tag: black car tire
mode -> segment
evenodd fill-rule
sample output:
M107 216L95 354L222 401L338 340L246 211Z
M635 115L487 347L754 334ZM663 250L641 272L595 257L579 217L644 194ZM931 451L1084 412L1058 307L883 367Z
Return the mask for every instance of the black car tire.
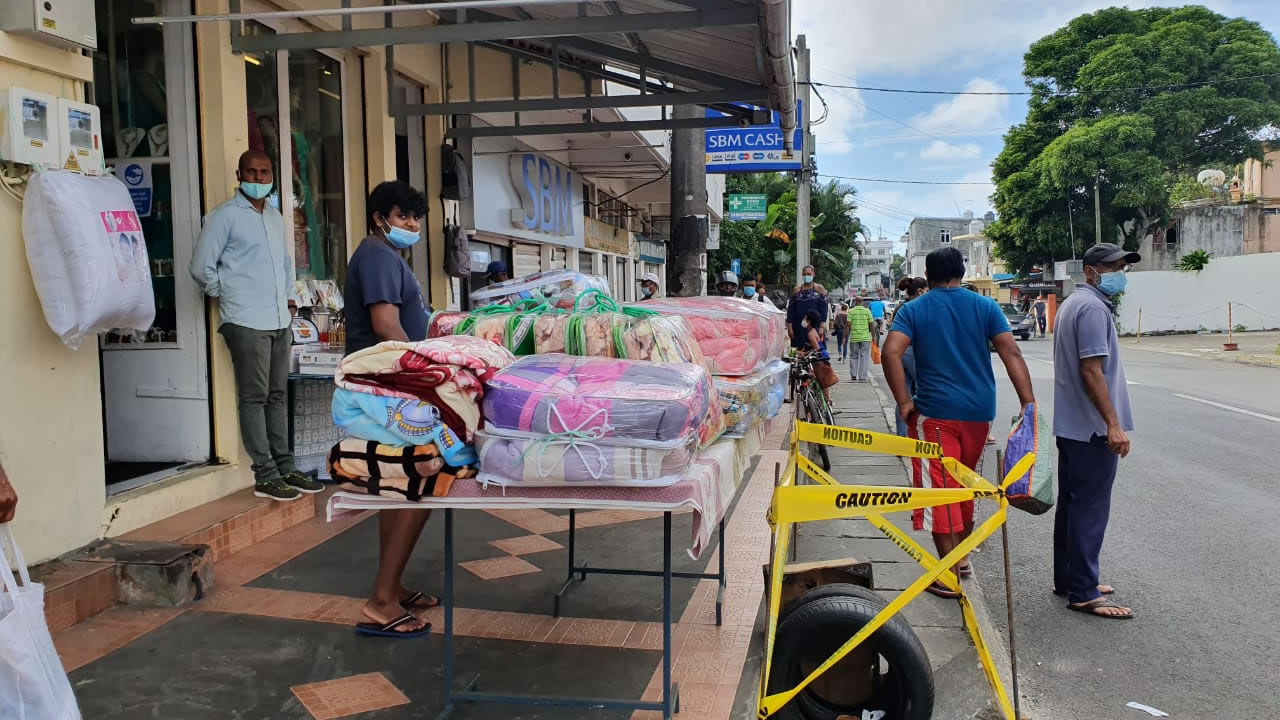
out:
M863 710L884 712L884 720L928 720L933 715L934 683L930 664L924 648L900 614L888 621L867 639L879 656L879 680L872 696L858 707L834 706L807 688L773 714L780 720L834 720L842 716L863 717ZM768 687L771 694L786 690L798 684L808 672L871 620L886 605L883 599L869 599L849 592L813 598L795 607L778 626L771 675Z
M885 598L874 591L861 586L850 583L830 583L813 587L780 609L779 618L779 624L783 621L794 611L808 602L828 597L852 596L860 598L873 603L879 603L881 609L889 603Z

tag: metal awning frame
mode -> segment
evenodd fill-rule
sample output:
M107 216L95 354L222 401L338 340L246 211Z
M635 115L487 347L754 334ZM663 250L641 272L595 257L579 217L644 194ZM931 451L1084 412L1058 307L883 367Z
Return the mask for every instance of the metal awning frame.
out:
M352 7L351 0L341 0L341 10L294 11L295 16L341 16L342 29L245 35L243 24L249 18L285 15L291 12L241 13L241 0L230 0L230 14L173 18L137 18L134 22L229 22L233 52L249 53L285 50L384 46L389 87L394 75L395 45L466 43L468 94L465 102L450 99L446 88L444 102L411 104L389 99L388 115L394 118L514 112L515 125L476 127L464 122L446 132L449 138L644 131L684 128L745 126L769 122L769 111L743 108L733 102L766 107L779 100L777 89L652 56L637 32L751 25L756 39L757 70L766 70L761 24L765 15L755 6L721 0L676 0L690 10L623 13L618 3L604 3L607 15L587 15L585 1L577 0L578 14L570 17L536 19L513 2L490 3L488 7L515 6L518 20L476 9L476 2L396 4L395 0L383 0L382 8ZM512 55L512 88L510 99L476 100L475 51L476 44ZM552 97L521 98L518 67L521 58L552 66ZM590 115L593 108L662 107L661 119L596 123ZM413 27L393 27L393 13L426 9L452 16L452 23ZM520 112L584 109L582 123L520 124ZM702 104L728 116L677 120L667 116L667 106ZM580 96L560 95L560 70L567 68L583 76L588 93ZM638 95L591 95L591 77L637 89ZM352 15L382 13L385 27L354 29ZM631 50L592 40L582 36L623 33ZM610 62L639 69L637 78L610 69ZM556 0L533 0L524 4L553 4ZM660 81L650 81L650 73L656 73ZM771 6L781 0L764 0ZM588 57L573 55L575 49Z

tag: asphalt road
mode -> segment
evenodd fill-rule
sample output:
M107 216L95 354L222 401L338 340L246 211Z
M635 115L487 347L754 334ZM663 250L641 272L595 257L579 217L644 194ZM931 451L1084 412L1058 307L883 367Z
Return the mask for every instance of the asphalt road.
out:
M1124 706L1132 700L1160 709L1174 718L1266 718L1280 716L1280 500L1280 371L1126 348L1124 357L1135 424L1130 455L1121 461L1102 558L1102 581L1117 586L1117 600L1134 608L1135 620L1111 621L1067 611L1063 600L1051 594L1053 512L1035 517L1012 509L1009 527L1014 586L1017 655L1025 715L1037 719L1143 719L1148 714ZM1053 396L1052 338L1020 342L1031 372L1038 401L1051 408ZM974 560L993 614L1003 616L1004 579L998 534ZM994 354L1001 420L1017 413L1017 399ZM987 459L985 476L996 477L992 458ZM997 620L1007 641L1007 624L1002 616Z

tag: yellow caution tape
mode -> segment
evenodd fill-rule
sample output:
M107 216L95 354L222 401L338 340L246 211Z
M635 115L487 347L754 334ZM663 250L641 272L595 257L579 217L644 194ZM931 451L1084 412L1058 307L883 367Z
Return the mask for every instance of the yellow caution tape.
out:
M1008 504L1003 490L1026 473L1036 459L1033 453L1025 456L1008 472L999 488L955 459L943 456L940 444L858 429L796 422L790 437L789 466L775 490L767 517L773 529L765 655L756 714L762 720L771 716L824 673L831 669L935 581L959 593L963 618L985 672L1006 718L1014 719L1013 707L994 667L994 662L980 633L972 607L952 568L1006 521ZM796 686L770 696L768 692L788 547L793 523L863 517L923 567L924 573ZM843 485L798 451L801 442L916 458L940 460L950 475L964 488L920 488L895 486ZM932 507L987 497L998 501L999 509L942 559L936 558L882 515L888 513ZM795 484L802 472L820 484L800 486Z

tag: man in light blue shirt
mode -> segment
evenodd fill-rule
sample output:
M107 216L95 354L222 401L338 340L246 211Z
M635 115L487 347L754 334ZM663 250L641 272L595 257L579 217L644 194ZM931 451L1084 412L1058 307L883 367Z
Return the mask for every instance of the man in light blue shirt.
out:
M1133 618L1132 610L1104 598L1115 589L1099 583L1099 556L1109 516L1110 501L1119 459L1126 456L1131 445L1126 433L1133 430L1127 387L1114 320L1112 297L1125 289L1127 266L1141 261L1139 254L1106 242L1089 247L1082 260L1087 285L1079 286L1062 304L1055 321L1054 356L1055 374L1054 433L1057 438L1059 481L1054 533L1054 593L1067 596L1070 609L1109 619Z
M872 298L869 303L869 307L875 324L875 335L874 342L879 343L879 337L884 334L884 326L886 313L885 310L885 303L880 298Z
M294 280L294 265L285 243L282 215L265 201L274 183L271 161L263 152L250 150L241 155L236 176L240 184L234 196L207 215L190 264L190 273L206 295L219 299L222 322L219 331L226 341L233 361L237 390L240 427L243 443L252 461L256 496L282 501L299 499L302 493L320 493L324 485L296 471L288 434L289 411L286 402L292 340L288 300Z

